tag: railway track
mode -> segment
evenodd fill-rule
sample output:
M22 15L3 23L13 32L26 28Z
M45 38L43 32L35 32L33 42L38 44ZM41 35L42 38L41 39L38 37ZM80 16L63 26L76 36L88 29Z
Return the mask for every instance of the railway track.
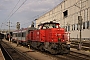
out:
M82 50L89 51L90 51L90 41L84 41L84 40L80 43L82 43L82 47L81 45ZM73 48L78 49L79 41L77 40L72 40L71 43L71 48Z
M6 43L2 42L1 44L1 48L4 53L4 55L6 60L36 60L27 55L19 51ZM5 54L5 52L6 52L6 53Z
M90 56L75 52L71 51L70 54L56 55L55 57L57 57L57 60L60 60L60 59L62 60L63 59L63 60L90 60ZM61 58L62 58L62 59Z
M50 58L53 58L51 60L90 60L90 55L85 55L86 54L78 53L78 52L70 51L70 54L58 54L58 55L53 55L47 52L41 52L41 51L34 50L34 51L40 52L41 54L44 54L45 56L49 56ZM11 49L11 52L14 52L10 54L13 54L16 53L15 51L12 51L13 48L9 46L8 48L7 45L8 45L8 43L2 43L2 45L5 45L6 46L6 49ZM27 58L23 58L21 57L22 60L33 60L33 59L29 59L29 58L28 59ZM24 54L20 52L21 55L23 55L24 57L27 57L25 55L28 55L28 54ZM17 58L15 60L20 60L19 58L20 58L20 56L19 57L16 57L14 56L14 58ZM35 59L35 60L39 60L39 59ZM16 56L17 54L15 54ZM39 55L39 54L36 54ZM42 57L39 57L42 58ZM18 54L18 55L20 55ZM10 44L9 44L10 45ZM14 48L15 49L15 48ZM11 55L10 55L11 56ZM47 57L46 58L47 58ZM48 60L48 59L47 60Z
M85 54L72 51L70 51L70 54L61 54L53 55L48 52L41 52L41 53L49 56L55 60L90 60L90 55L87 55Z

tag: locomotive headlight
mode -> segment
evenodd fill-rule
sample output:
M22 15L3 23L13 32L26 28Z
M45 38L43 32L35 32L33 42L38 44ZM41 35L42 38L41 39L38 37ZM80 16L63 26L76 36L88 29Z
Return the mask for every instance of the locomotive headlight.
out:
M59 41L62 39L58 38Z

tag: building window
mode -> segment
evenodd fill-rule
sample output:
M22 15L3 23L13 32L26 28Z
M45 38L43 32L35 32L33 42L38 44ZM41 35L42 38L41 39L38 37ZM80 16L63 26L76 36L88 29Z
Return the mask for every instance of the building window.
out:
M61 4L61 8L62 10L62 6Z
M70 31L70 26L68 26L68 31Z
M73 30L73 24L72 26L72 32Z
M74 31L75 29L75 23L74 25Z
M67 25L65 28L67 32Z
M72 26L72 32L74 29L74 23Z
M78 27L79 25L77 23L77 30L79 30Z
M89 29L89 24L90 24L88 20L87 22L87 29Z
M85 22L83 22L83 29L85 29Z
M63 14L64 18L68 16L68 10L67 10L63 12Z

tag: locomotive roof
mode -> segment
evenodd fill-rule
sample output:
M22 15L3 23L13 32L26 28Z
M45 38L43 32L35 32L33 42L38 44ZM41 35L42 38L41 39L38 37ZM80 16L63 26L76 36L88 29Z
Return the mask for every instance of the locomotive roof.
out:
M54 22L50 21L52 22L47 22L39 24L38 26L48 24L60 24L55 22Z

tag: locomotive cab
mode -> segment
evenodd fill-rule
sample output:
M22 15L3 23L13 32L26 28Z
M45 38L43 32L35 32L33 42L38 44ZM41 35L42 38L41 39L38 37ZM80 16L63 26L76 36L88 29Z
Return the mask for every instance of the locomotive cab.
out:
M59 23L49 22L48 22L38 25L38 28L41 29L45 29L56 28L60 28L59 25Z

